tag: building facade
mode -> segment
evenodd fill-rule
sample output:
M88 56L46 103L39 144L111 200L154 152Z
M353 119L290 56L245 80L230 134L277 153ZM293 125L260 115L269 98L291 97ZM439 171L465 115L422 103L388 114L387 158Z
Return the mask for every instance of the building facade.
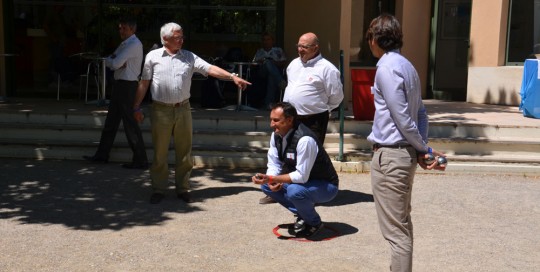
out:
M315 32L320 38L322 55L343 69L345 100L347 109L353 107L354 92L351 71L374 68L375 63L363 38L370 20L382 12L394 13L402 24L404 35L403 53L417 68L423 87L423 97L486 104L519 105L524 60L532 53L534 45L540 42L540 0L341 0L333 1L311 0L237 0L161 1L159 5L151 1L96 0L92 1L39 1L3 0L0 6L0 54L11 53L17 56L3 56L0 60L0 96L39 96L56 89L50 86L57 68L53 60L60 54L69 57L81 52L94 51L104 54L111 52L118 43L116 20L121 15L135 16L139 24L138 34L146 49L159 42L159 26L168 21L179 22L185 29L187 39L184 47L209 59L224 56L229 48L240 48L244 60L249 60L259 45L261 32L270 32L275 36L277 45L283 48L291 60L297 55L295 45L300 35L306 32ZM62 41L62 48L54 47L57 40Z

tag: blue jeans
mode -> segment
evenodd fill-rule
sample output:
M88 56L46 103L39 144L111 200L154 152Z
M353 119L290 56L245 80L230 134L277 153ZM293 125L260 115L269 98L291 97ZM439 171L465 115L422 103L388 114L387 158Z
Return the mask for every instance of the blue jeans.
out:
M293 213L297 215L305 221L308 225L315 226L321 224L321 219L319 215L315 210L315 204L328 202L335 198L338 192L338 186L323 180L309 180L306 184L284 183L282 189L276 192L272 192L266 184L261 185L262 192L271 197L283 206Z

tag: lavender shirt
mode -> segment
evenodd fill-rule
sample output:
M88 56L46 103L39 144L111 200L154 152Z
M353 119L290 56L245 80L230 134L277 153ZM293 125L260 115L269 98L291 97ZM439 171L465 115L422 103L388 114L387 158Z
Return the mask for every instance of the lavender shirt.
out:
M383 145L408 144L412 145L417 151L427 153L428 149L427 143L428 123L428 117L421 96L421 84L417 73L413 65L396 50L385 53L378 62L374 85L372 88L376 110L371 134L366 138L371 142Z

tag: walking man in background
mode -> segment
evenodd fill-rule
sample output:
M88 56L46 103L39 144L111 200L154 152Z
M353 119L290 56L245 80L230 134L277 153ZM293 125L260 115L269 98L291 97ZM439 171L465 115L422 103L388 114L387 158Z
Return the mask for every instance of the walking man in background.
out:
M93 156L83 156L84 159L93 162L108 162L110 152L121 121L123 124L125 133L130 147L133 153L132 162L121 165L125 168L134 169L148 169L148 161L145 146L140 128L133 115L132 108L134 101L143 59L143 47L141 41L137 38L135 34L137 26L135 20L126 18L119 21L118 29L122 42L118 47L113 54L108 57L105 61L107 67L114 71L114 82L113 89L107 115L99 144L98 149Z

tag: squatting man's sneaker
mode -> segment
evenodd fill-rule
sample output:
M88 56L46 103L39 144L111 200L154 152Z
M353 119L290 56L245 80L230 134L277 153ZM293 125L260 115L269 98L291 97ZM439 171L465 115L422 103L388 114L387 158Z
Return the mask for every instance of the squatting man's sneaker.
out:
M305 238L310 237L314 235L320 231L324 226L325 225L321 222L320 224L316 226L312 226L304 223L304 229L297 233L296 236L296 237Z
M305 221L297 215L294 215L297 217L295 222L294 225L294 233L296 234L303 230L304 230L305 226Z
M269 204L276 203L276 201L272 198L271 197L266 195L267 196L262 197L259 201L259 204Z

